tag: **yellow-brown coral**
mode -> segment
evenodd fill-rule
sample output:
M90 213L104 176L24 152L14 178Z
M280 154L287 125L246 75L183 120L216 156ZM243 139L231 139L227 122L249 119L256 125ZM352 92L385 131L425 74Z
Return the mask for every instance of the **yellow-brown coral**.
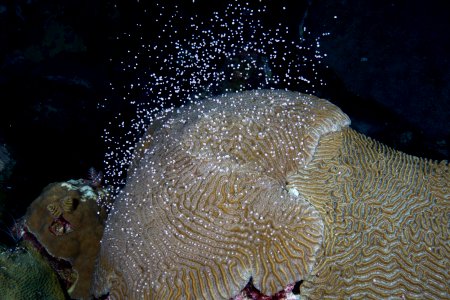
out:
M134 160L126 186L115 202L107 223L93 285L94 295L108 294L113 299L226 299L236 295L252 276L254 285L268 295L302 278L301 295L312 299L331 298L380 298L387 297L448 298L449 266L449 174L446 162L439 164L396 152L349 129L349 118L328 101L299 93L263 90L228 95L196 103L175 113L166 119L159 130L152 129L141 143L138 156Z
M45 259L41 255L38 250L26 242L22 242L21 245L11 249L4 249L0 246L0 298L4 300L44 299L49 300L66 300L65 294L58 277Z
M348 298L445 299L450 297L450 220L450 176L449 167L446 162L439 163L415 157L393 150L350 129L346 128L340 132L329 134L322 137L313 160L304 168L291 178L291 185L295 186L314 206L322 215L325 225L323 246L317 256L317 264L312 273L304 282L301 293L312 299L335 298L344 299Z
M68 182L51 184L45 188L41 195L30 205L25 216L26 225L29 231L34 234L39 241L52 256L69 261L78 277L75 284L69 292L71 297L75 299L89 299L89 290L94 264L99 248L99 242L102 235L105 215L98 206L95 198L88 199L81 189L85 186L82 180L77 181L73 180Z

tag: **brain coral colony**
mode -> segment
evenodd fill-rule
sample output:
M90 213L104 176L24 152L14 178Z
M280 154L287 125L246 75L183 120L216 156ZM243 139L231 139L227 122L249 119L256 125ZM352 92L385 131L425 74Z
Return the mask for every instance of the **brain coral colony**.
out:
M197 102L175 112L162 121L162 126L143 138L140 156L135 159L125 188L120 194L107 221L93 290L97 296L108 293L111 299L228 299L239 294L249 281L262 293L272 295L301 280L301 295L312 299L357 297L370 298L427 298L442 299L448 296L450 258L448 216L450 210L449 171L447 162L438 163L397 152L349 128L349 119L341 110L327 101L300 93L272 90L261 90L232 94Z
M299 86L306 82L310 94L321 82L316 73L307 78L297 73L309 61L299 54L304 47L286 41L279 33L287 28L265 31L255 15L265 10L251 10L235 2L228 6L224 15L214 14L207 26L190 19L192 36L189 40L177 38L179 14L169 18L159 39L167 41L161 49L161 44L146 44L121 62L125 72L134 72L141 63L157 57L139 80L130 85L130 93L124 98L131 101L132 90L143 89L152 102L137 104L137 117L133 128L145 132L137 143L130 148L130 135L125 142L107 135L106 139L123 146L111 147L107 157L109 180L129 166L125 187L118 194L107 220L91 291L97 297L113 299L231 299L415 298L440 299L449 298L450 257L448 216L450 212L449 170L446 162L439 163L398 152L351 129L349 119L339 108L327 101L307 94L265 88ZM117 162L117 157L134 151L134 155ZM321 55L317 51L312 65L320 63ZM158 18L164 19L164 9L161 5ZM277 64L288 59L288 64Z

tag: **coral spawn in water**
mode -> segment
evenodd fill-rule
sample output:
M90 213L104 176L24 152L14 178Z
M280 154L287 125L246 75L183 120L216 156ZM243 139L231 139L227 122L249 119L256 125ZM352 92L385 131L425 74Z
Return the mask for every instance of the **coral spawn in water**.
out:
M324 84L319 73L324 55L320 51L320 37L310 38L306 29L292 26L283 21L289 6L280 4L268 7L268 1L256 1L250 2L233 1L217 11L209 13L198 10L194 4L190 7L172 6L157 2L149 8L143 7L144 17L136 23L133 30L117 36L117 43L130 45L125 52L111 59L111 63L115 68L119 68L122 75L117 82L112 81L110 85L113 92L122 95L125 104L133 106L131 116L125 116L125 113L116 115L103 136L108 148L105 158L106 171L105 178L106 184L118 187L123 186L125 172L131 160L135 145L140 136L151 123L155 121L155 115L160 117L180 106L200 98L230 92L266 88L284 88L313 94ZM109 104L107 99L99 106L107 108ZM274 15L281 17L274 19Z

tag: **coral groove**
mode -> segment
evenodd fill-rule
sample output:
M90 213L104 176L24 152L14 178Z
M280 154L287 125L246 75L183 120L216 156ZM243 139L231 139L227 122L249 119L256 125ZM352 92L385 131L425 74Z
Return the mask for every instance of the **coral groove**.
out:
M348 127L350 120L341 110L327 101L308 95L283 91L262 90L232 94L197 102L159 120L161 127L152 126L137 148L126 186L117 199L107 221L92 290L98 296L109 293L110 299L229 299L240 294L250 280L262 294L273 295L301 280L300 295L308 299L362 299L399 298L444 299L449 297L450 268L449 221L450 210L449 167L445 161L440 163L403 154L358 133Z
M450 251L449 238L450 193L448 187L450 181L449 168L446 162L439 163L415 157L393 150L346 127L343 131L326 135L321 139L314 158L310 164L291 177L293 185L310 201L323 217L325 229L323 246L318 254L317 264L312 273L303 284L303 293L312 299L335 298L371 298L375 299L393 297L404 298L443 299L448 297L450 277L449 268Z

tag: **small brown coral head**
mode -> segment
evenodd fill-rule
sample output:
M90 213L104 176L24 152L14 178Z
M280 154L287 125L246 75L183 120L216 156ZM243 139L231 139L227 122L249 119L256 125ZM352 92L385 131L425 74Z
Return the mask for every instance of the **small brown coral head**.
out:
M69 262L72 268L66 268L67 272L61 272L57 270L61 277L72 284L68 292L73 299L89 299L89 289L95 260L99 249L100 239L103 233L105 213L97 204L97 199L104 194L101 189L95 190L81 179L58 183L54 183L47 186L39 197L30 205L25 216L24 224L32 235L36 237L36 244L45 249L51 257Z
M324 226L321 216L302 194L290 185L291 176L311 161L321 135L339 130L349 124L349 119L341 110L327 101L308 95L284 91L261 90L228 95L192 104L167 117L160 128L144 138L141 144L149 146L133 162L126 187L115 202L107 223L92 291L97 295L108 293L112 299L228 299L239 294L252 277L254 286L264 294L273 294L308 275L314 266L316 253L322 243Z

